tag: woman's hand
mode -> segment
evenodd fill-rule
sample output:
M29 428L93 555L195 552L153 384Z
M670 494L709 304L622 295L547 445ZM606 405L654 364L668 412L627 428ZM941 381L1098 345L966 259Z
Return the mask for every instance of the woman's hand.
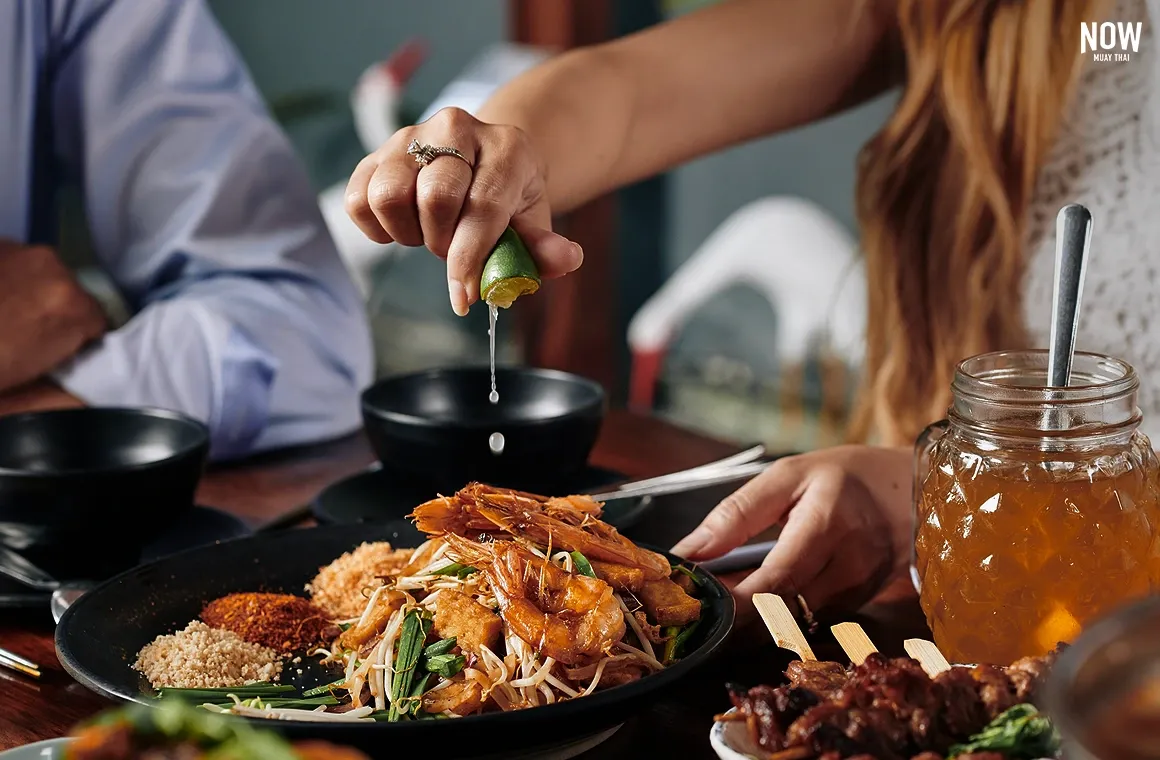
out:
M871 599L894 574L908 567L912 540L911 495L912 454L909 449L891 449L863 446L847 446L781 459L719 504L694 531L672 550L689 560L700 561L720 556L773 525L785 522L778 541L761 566L734 588L739 599L747 599L756 592L775 592L791 598L800 594L812 610L853 611Z
M346 204L350 217L370 239L381 244L393 241L409 246L423 245L447 262L448 289L453 310L462 317L479 297L480 277L486 258L509 222L525 242L543 278L558 277L578 269L584 257L579 245L551 231L551 215L545 192L545 170L526 134L517 127L483 123L461 109L445 108L422 124L402 129L358 165L348 182ZM406 151L413 139L421 145L456 148L467 160L441 155L423 167Z

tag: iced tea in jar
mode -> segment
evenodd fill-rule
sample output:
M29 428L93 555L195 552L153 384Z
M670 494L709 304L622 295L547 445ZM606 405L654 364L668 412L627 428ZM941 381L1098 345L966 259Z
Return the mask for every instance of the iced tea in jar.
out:
M936 643L953 663L1008 663L1022 656L1043 654L1076 636L1086 622L1160 586L1160 466L1147 437L1139 431L1138 378L1129 364L1104 355L1076 353L1069 387L1047 388L1047 351L989 353L963 361L956 373L948 419L929 427L916 446L914 582Z

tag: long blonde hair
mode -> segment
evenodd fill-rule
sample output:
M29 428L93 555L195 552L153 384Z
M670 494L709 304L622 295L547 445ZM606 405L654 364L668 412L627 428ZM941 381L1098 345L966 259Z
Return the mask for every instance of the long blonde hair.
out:
M866 145L860 158L857 203L869 287L867 345L862 392L852 421L851 436L864 441L872 435L885 444L909 443L925 425L945 414L953 369L961 359L984 351L1025 346L1021 291L1024 271L1025 218L1040 168L1049 151L1080 64L1080 22L1094 20L1100 0L897 0L898 31L906 58L906 83L897 109L880 132Z

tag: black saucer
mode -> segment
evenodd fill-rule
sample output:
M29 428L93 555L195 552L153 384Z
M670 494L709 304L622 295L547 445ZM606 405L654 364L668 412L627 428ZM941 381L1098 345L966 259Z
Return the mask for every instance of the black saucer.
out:
M197 547L220 541L249 535L252 531L239 517L212 508L195 506L187 511L172 528L144 549L141 559L141 563L148 563L186 549ZM33 590L4 576L0 576L0 609L47 607L51 594Z
M320 524L344 524L368 522L385 522L404 518L417 506L437 496L432 487L376 464L364 471L330 485L313 501L312 514ZM623 474L602 468L589 467L561 482L546 484L521 484L515 487L536 493L569 494L604 490L627 479ZM652 505L652 499L614 499L605 503L604 520L622 532L636 523Z

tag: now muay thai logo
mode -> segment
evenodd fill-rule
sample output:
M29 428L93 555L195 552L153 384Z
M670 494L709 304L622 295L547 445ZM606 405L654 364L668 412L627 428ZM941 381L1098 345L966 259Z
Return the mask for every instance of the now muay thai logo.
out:
M1142 22L1086 22L1081 25L1081 55L1091 53L1095 62L1127 62L1131 60L1131 55L1138 52L1142 31Z

